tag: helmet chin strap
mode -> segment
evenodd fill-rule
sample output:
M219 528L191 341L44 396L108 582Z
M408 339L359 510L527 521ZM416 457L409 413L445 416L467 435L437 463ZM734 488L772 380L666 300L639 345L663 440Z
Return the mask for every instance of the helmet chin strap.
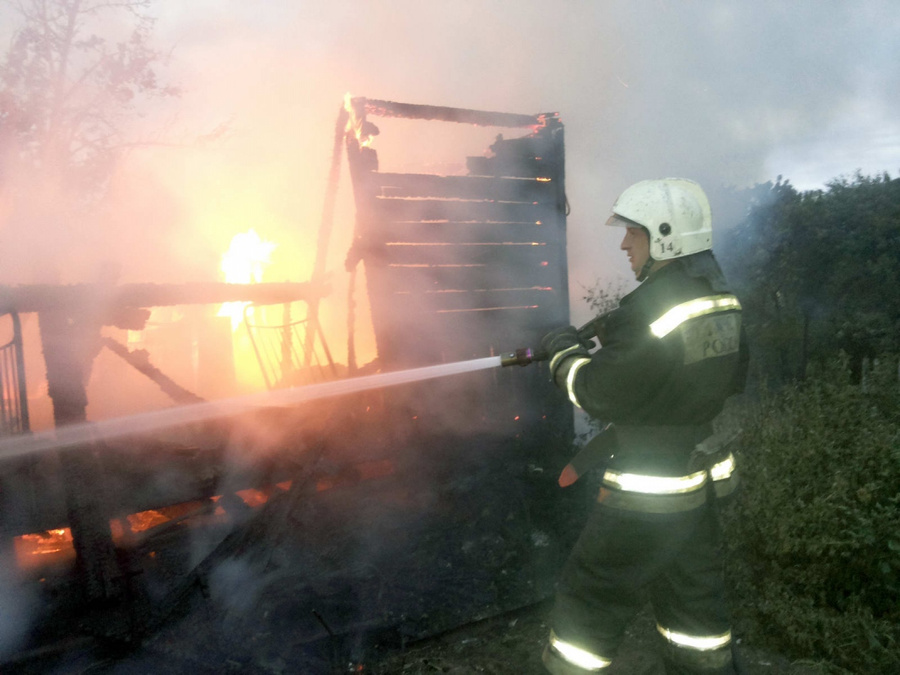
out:
M656 262L651 256L647 260L640 270L636 277L637 281L642 282L648 277L652 267Z

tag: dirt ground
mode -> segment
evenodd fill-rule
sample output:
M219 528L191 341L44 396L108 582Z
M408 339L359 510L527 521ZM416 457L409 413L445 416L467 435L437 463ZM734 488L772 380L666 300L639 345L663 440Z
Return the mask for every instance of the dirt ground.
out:
M62 631L53 641L10 662L0 664L0 673L30 675L157 675L199 675L233 673L260 675L336 675L354 673L372 675L432 675L437 674L544 675L541 657L548 635L552 599L468 623L429 637L398 642L396 631L381 632L364 628L354 636L341 633L294 645L302 633L304 612L280 614L277 604L264 603L258 612L222 613L200 595L191 603L194 608L181 619L138 644L114 646L85 634L81 620L73 621L69 631ZM607 675L665 675L660 656L659 639L650 613L643 613L631 624L621 651ZM741 675L824 675L829 671L810 663L796 662L745 644L738 636L737 652L742 666Z
M546 601L533 606L465 626L386 654L365 672L381 675L433 675L437 673L456 675L479 673L494 675L546 675L541 662L541 654L549 634L548 617L553 601ZM609 675L664 675L653 623L648 613L637 618L628 632L620 654L608 671ZM814 675L824 672L813 664L792 663L787 659L739 643L738 657L746 675Z

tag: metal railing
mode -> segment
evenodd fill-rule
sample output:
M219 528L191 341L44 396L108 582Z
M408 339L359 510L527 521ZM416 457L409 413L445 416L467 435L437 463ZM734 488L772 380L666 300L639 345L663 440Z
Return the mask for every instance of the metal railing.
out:
M291 303L285 303L282 308L283 313L280 321L270 323L262 321L254 315L255 305L247 305L244 309L244 322L268 390L298 385L311 384L334 379L339 376L320 324L314 317L292 318Z
M0 347L0 395L0 436L29 432L30 428L21 325L18 313L13 310L0 314L0 321L6 320L2 317L8 317L12 325L12 339Z

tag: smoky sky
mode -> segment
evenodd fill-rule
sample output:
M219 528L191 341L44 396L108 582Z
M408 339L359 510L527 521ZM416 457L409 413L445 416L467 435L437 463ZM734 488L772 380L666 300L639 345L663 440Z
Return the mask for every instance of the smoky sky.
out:
M895 121L900 95L898 42L900 11L895 2L681 2L658 0L635 2L500 0L245 3L233 0L151 4L148 12L157 18L154 43L171 57L158 73L182 87L182 97L146 111L139 124L183 139L226 124L228 133L200 151L154 150L133 153L117 199L95 239L127 245L119 257L129 281L199 279L215 275L217 259L233 235L253 225L263 238L281 241L280 254L298 259L295 279L302 280L321 213L335 116L344 94L408 102L526 113L558 111L566 127L567 192L570 204L569 247L573 308L584 287L603 277L628 276L616 235L601 227L617 194L631 183L648 177L685 176L707 185L748 185L784 175L802 189L819 187L835 176L900 170L900 123ZM416 134L411 144L387 122L375 146L385 167L436 166L482 152L492 138L473 129L470 141L446 142L439 124ZM352 198L343 190L328 268L339 271L352 218ZM10 6L0 4L0 35L12 31ZM147 254L128 264L136 248ZM165 259L165 266L152 264L157 253Z

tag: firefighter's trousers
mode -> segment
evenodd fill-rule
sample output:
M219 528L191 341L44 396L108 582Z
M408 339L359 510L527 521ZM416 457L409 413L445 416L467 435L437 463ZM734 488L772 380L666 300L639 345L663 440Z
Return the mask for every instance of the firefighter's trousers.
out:
M550 673L565 675L602 671L610 664L622 640L626 626L650 599L665 650L664 655L667 675L699 674L724 675L732 673L730 620L725 600L719 528L710 502L683 513L652 514L616 509L598 503L566 563L560 580L552 619L551 640L543 659Z

